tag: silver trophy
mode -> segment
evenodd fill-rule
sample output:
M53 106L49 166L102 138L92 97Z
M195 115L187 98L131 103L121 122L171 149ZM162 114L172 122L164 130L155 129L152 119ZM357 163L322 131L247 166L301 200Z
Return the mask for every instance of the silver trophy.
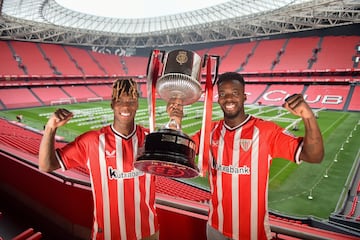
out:
M155 89L160 98L168 102L172 99L179 99L183 105L189 105L198 101L202 93L201 80L202 58L194 52L180 49L171 51L163 55L164 60L160 77L157 79L162 62L157 61L161 52L153 52L149 60L148 71L148 97L150 114L150 134L146 136L144 151L137 159L134 165L139 170L149 173L162 176L180 178L190 178L198 176L199 172L194 162L196 153L195 144L191 138L181 130L180 126L172 118L161 130L153 131L155 118L155 113L154 109L155 101ZM175 128L170 126L176 124ZM151 119L154 119L152 124Z

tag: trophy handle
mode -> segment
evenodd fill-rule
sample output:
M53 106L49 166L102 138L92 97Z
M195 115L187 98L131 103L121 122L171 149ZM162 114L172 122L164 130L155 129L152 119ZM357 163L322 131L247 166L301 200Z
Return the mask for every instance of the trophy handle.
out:
M208 168L208 164L210 156L210 138L212 117L213 97L213 88L217 81L219 61L220 57L211 55L206 55L204 58L203 68L206 64L206 75L205 92L204 107L202 123L199 148L198 163L199 168L200 176L205 176L205 172L206 172ZM215 73L212 73L212 61L216 62L214 68Z
M165 52L157 49L154 49L150 54L150 55L147 67L147 91L149 119L149 128L150 132L153 132L155 128L155 120L156 98L156 83L159 77L159 73L161 73Z
M213 58L215 62L215 66L213 79L213 87L216 83L218 78L218 72L220 61L220 56L216 55L210 57Z
M211 55L205 54L203 58L202 67L203 68L207 68L207 77L211 75L212 77L212 83L213 87L215 85L217 81L219 65L220 61L220 56L216 55ZM212 61L214 62L214 68L213 70L211 66L212 65L208 66L209 62L209 60L211 64L211 60ZM214 70L213 71L214 72L208 72L210 69L210 71Z

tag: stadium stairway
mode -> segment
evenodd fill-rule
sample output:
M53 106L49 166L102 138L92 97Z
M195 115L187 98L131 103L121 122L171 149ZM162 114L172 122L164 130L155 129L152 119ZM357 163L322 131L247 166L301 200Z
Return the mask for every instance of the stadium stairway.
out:
M347 98L343 108L343 111L348 111L349 106L353 98L353 95L355 90L355 86L353 85L351 85L349 91L347 95Z
M17 55L12 45L11 46L11 42L7 41L6 43L12 54L13 57L14 55L16 62L17 60L17 65L20 71L20 74L25 74L27 75L28 73L26 67L23 65L21 57ZM19 73L17 70L15 73Z

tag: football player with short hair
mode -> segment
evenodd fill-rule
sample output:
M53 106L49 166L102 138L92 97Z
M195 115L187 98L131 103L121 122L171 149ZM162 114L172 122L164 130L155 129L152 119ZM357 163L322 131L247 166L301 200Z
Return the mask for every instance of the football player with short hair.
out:
M268 206L267 202L269 170L273 158L283 158L298 163L305 161L312 163L320 163L324 155L324 147L321 133L315 117L311 109L300 94L295 94L286 99L284 106L291 113L302 118L305 128L305 135L301 137L296 137L274 123L260 119L245 113L244 104L246 100L245 87L245 82L242 76L235 72L228 72L219 76L217 83L218 95L218 102L223 112L223 119L212 123L212 128L210 144L210 159L199 162L199 168L203 176L208 172L211 195L207 232L208 239L242 239L270 239L271 235L268 212ZM199 147L200 131L192 137Z

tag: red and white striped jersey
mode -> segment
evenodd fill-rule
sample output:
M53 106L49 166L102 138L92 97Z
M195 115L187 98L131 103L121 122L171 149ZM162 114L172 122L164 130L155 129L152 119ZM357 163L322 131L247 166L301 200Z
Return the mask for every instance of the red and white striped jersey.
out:
M298 163L300 162L299 157L301 151L302 139L289 134L283 129L274 123L249 116L244 122L235 128L231 128L226 125L223 120L213 123L210 146L211 156L208 165L210 186L212 198L211 197L209 216L209 224L214 228L221 232L226 236L233 239L265 239L270 238L270 229L267 203L269 170L272 159L278 157L288 159ZM200 138L200 133L197 133L193 138L197 144Z
M136 126L133 133L126 137L115 131L112 126L107 126L95 131L90 131L79 136L75 140L64 147L56 151L57 157L61 164L63 169L68 169L80 166L87 167L89 170L94 202L94 221L92 233L92 239L120 239L125 240L134 239L138 239L152 235L158 230L158 222L155 210L155 176L142 172L134 168L134 162L136 159L139 148L143 147L146 133L148 135L148 130L140 126Z

